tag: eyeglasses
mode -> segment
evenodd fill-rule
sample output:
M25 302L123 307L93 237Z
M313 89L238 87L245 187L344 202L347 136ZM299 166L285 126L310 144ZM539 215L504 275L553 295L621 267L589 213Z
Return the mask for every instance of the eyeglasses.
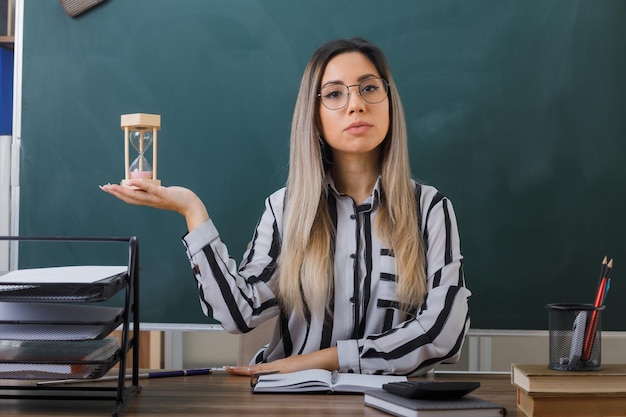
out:
M330 110L338 110L343 108L347 105L351 95L350 91L350 87L358 86L358 93L364 101L370 104L374 104L382 102L388 96L388 84L385 79L372 77L362 80L359 84L348 85L341 83L333 83L322 86L321 90L318 94L323 105Z

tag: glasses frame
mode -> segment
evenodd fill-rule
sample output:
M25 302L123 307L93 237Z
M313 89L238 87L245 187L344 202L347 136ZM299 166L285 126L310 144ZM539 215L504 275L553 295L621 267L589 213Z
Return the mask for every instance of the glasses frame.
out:
M348 85L342 82L336 83L331 84L334 85L343 85L345 88L346 86L347 94L345 103L341 107L335 108L328 107L324 102L321 91L316 94L323 106L330 110L340 110L346 107L350 100L351 94L350 87L359 87L357 90L358 94L366 103L371 104L376 104L380 103L386 99L389 95L389 89L390 85L388 81L381 77L369 77L365 79L356 84ZM381 80L385 88L385 94L379 101L371 102L361 94L361 90L360 85L370 80Z

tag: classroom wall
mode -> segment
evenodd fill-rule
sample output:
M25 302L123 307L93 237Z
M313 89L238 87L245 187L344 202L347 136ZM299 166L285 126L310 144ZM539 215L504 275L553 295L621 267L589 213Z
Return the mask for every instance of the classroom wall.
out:
M10 171L9 167L10 163L11 135L0 135L0 235L8 235L10 231L10 212L9 214L10 204L9 200L10 194ZM9 270L9 241L0 242L0 272Z
M462 198L466 189L470 193L476 190L464 183L458 183L457 179L485 172L501 181L491 185L495 187L504 187L504 190L495 190L504 193L507 186L519 188L522 181L537 179L537 183L542 183L541 175L536 178L529 174L545 174L551 185L554 178L560 179L553 183L558 186L561 178L567 179L569 185L572 174L567 175L570 168L580 166L586 169L574 171L575 174L581 174L584 181L578 181L578 186L592 187L601 170L595 164L598 160L601 169L614 169L611 186L623 178L623 169L609 162L622 161L625 150L620 144L623 143L623 97L626 97L622 92L625 85L621 81L624 67L623 38L617 28L625 28L621 22L625 15L622 1L581 1L581 2L558 1L524 3L524 2L475 2L474 7L464 7L464 2L446 2L447 19L431 19L444 4L434 1L415 2L415 6L407 6L409 3L402 4L403 7L422 7L421 13L426 12L431 24L441 24L442 28L411 24L410 29L421 27L425 32L416 33L417 46L435 45L432 51L435 57L449 58L447 55L437 55L440 51L475 51L475 54L462 55L454 52L453 57L467 57L470 70L485 70L485 83L478 83L480 73L473 74L478 87L468 92L468 101L485 97L489 105L484 108L502 111L512 106L514 110L527 111L536 118L542 114L547 114L545 125L554 129L539 129L541 120L534 125L529 123L535 121L524 119L524 127L519 129L521 141L513 143L510 150L508 145L494 139L509 137L515 132L504 129L510 135L501 135L502 129L497 129L499 118L476 118L482 114L482 107L476 106L474 113L462 108L450 106L449 120L435 117L436 115L426 113L422 119L413 121L414 129L421 129L422 146L428 153L438 157L438 149L431 149L436 143L430 139L442 138L447 120L453 130L451 138L459 132L467 132L470 129L462 122L483 120L484 126L479 126L484 137L477 137L467 143L485 145L478 148L480 152L468 156L475 157L477 172L461 169L458 176L436 170L440 159L430 158L433 166L429 171L429 160L420 166L420 174L447 189L457 205L461 223L468 232L468 276L475 289L474 299L477 305L485 308L485 320L497 317L506 322L506 314L510 311L503 309L500 314L493 314L498 306L490 305L494 289L506 295L517 294L514 301L519 301L524 306L519 310L527 313L529 298L519 297L520 292L526 289L534 293L536 285L528 285L532 279L543 280L547 301L558 301L557 296L563 296L560 280L570 280L576 277L587 277L589 271L581 271L581 263L596 271L589 258L597 259L596 252L601 253L605 249L622 248L623 222L612 224L610 230L595 227L590 223L586 223L581 231L579 219L586 216L577 216L564 210L565 216L557 210L545 212L545 209L551 205L542 203L541 209L534 213L549 215L545 221L535 222L535 228L543 232L549 222L565 218L580 227L551 228L554 232L549 242L557 242L548 246L552 254L553 246L559 247L558 252L563 254L557 259L545 257L550 268L538 268L530 264L533 258L541 260L547 251L537 250L536 253L542 256L531 257L532 253L521 256L519 251L512 249L519 239L515 236L515 241L497 240L507 238L494 234L493 241L498 248L506 249L514 261L521 257L524 258L526 272L520 268L510 272L505 279L501 279L501 274L479 274L481 262L469 262L484 251L484 225L474 217L477 214L485 221L500 220L500 217L485 209L489 199L477 199L472 201ZM476 335L468 338L462 362L454 366L477 369L508 370L511 362L547 362L547 332L522 332L519 335ZM50 49L48 45L53 34L66 34L70 41L85 38L72 36L78 30L86 30L93 27L91 19L99 19L102 16L102 22L118 22L123 16L117 12L117 7L132 7L132 2L112 1L105 4L97 13L92 13L78 21L67 18L55 2L30 1L32 8L40 7L44 9L33 17L41 17L41 20L33 19L36 26L33 26L43 34L41 38L44 54L32 54L39 60ZM184 367L213 365L236 363L239 337L221 332L186 332L184 335L182 357ZM414 83L412 81L421 74L441 70L436 66L441 63L441 68L465 68L454 60L452 66L444 59L423 60L426 64L416 65L412 62L398 66L398 80L402 83L403 91L410 92ZM624 362L624 353L626 352L626 337L623 332L607 332L603 337L603 360L606 362ZM488 47L492 45L494 54L476 54L477 49L463 49L467 36L460 36L457 30L465 28L485 36L475 38L483 41L475 45ZM407 94L407 99L425 97L424 102L430 106L441 102L441 107L449 103L454 104L454 95L440 97L429 90L416 89L419 94ZM403 51L394 52L393 37L388 40L386 34L372 34L376 40L380 39L383 44L390 48L390 55L394 62L404 62ZM491 170L486 170L495 159L491 157L498 151L503 152L505 161L508 158L516 162L518 154L521 162L510 166L508 171L499 165L491 166ZM114 108L112 117L103 122L112 133L105 138L119 138L119 128L114 121L119 117L120 109ZM607 204L612 208L608 215L595 216L607 221L620 218L622 199L615 194L616 204ZM590 243L592 251L588 251L575 246L576 238L582 232L601 231L600 235L580 240ZM547 100L554 96L558 99L553 107L537 106L528 98L539 91L545 94L538 97ZM534 76L540 71L554 70L557 75L563 70L566 76L554 78L556 81L551 85L545 76L543 78ZM528 66L520 66L510 70L504 64L517 63L511 51L518 51ZM509 269L506 257L501 257L501 268L491 262L483 262L491 267L484 271L500 271ZM542 308L543 300L532 304L540 323L544 313ZM577 63L580 71L570 75L567 71L570 63ZM66 50L79 42L58 42L55 44ZM529 166L524 156L533 156L534 151L549 158L530 159ZM526 225L514 223L512 229L523 233ZM518 81L523 81L519 89L503 90ZM614 131L607 132L602 126L611 126L607 121L616 123ZM106 19L107 10L117 13L117 19ZM621 314L615 314L615 327L621 327ZM500 226L502 232L512 236L511 227ZM610 153L599 152L597 150L611 148L605 145L616 144ZM538 133L553 132L548 139L556 138L553 143ZM57 225L57 219L43 218L46 224ZM594 255L581 261L581 253L593 252ZM601 101L599 92L608 92L608 100ZM59 31L50 31L46 25L59 25ZM503 305L510 306L511 300L508 297L502 297ZM210 8L222 6L219 2L205 3ZM607 41L591 42L591 34ZM323 31L336 36L344 33L336 29L336 31ZM161 303L154 303L158 310L171 311L163 308ZM110 160L115 162L118 154L112 151ZM24 229L31 232L39 232L36 226ZM604 81L611 80L613 75L619 81L613 84ZM578 102L572 98L591 98L587 101ZM66 93L65 84L52 84L60 86L60 90ZM459 156L467 156L467 152L462 147ZM600 102L608 106L606 109L593 103ZM589 213L583 208L576 208L579 213ZM606 88L594 88L595 81ZM587 156L592 153L593 163L590 163ZM577 16L576 19L566 19L563 16ZM510 321L499 327L511 327ZM66 78L74 83L76 78L71 76ZM502 202L504 199L492 198L494 202ZM278 22L289 22L289 19L277 19ZM502 58L501 61L492 62L489 59ZM564 63L561 65L548 65L551 62ZM441 146L442 156L448 148ZM483 33L480 28L494 29ZM32 195L38 195L39 189L34 189ZM511 204L515 207L518 202L515 198ZM160 216L157 223L166 223ZM64 97L64 95L49 95L50 97ZM38 69L49 67L32 65ZM566 119L574 123L560 123ZM557 127L564 126L565 131L562 132ZM344 19L338 27L344 28ZM110 43L100 45L107 49ZM191 300L195 298L195 292L192 297L183 299ZM475 92L480 95L478 97L469 94ZM547 108L553 112L540 112ZM583 113L586 117L573 117ZM499 75L501 78L494 78L489 75ZM561 45L568 45L572 47L560 48ZM597 65L607 62L613 65ZM539 151L555 151L554 154ZM561 54L547 53L552 50ZM507 212L500 209L496 214ZM526 36L517 36L518 31ZM510 48L499 45L514 45ZM435 92L441 91L438 84ZM615 143L609 141L610 138L615 138ZM548 191L539 195L550 195ZM157 239L146 239L146 241L157 241ZM554 165L549 157L555 158ZM561 94L547 94L556 91ZM510 92L512 99L506 99ZM520 316L526 321L527 315ZM385 25L385 30L393 30ZM545 60L546 65L538 65ZM391 8L385 5L386 12ZM485 63L484 67L475 64ZM74 88L75 91L88 91ZM562 237L575 237L569 240ZM495 26L481 23L493 23ZM512 38L516 43L508 42ZM99 192L93 187L93 193ZM165 218L168 223L172 218ZM508 33L512 36L501 36ZM551 149L543 149L544 145ZM482 8L475 6L480 3ZM577 137L584 134L585 138ZM178 236L178 230L173 233ZM424 48L419 49L423 54Z
M7 48L0 46L0 235L6 235L10 234L10 174L12 121L13 79L13 71L14 57L13 51ZM0 272L9 270L9 242L0 242ZM6 24L6 12L4 16L0 12L0 22L4 21ZM6 6L6 1L4 5L0 1L0 10L5 10ZM4 34L6 29L0 26L0 36Z

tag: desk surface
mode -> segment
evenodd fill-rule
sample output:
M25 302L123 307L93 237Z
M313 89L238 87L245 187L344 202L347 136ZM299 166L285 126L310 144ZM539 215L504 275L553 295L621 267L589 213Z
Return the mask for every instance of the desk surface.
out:
M303 415L312 416L386 416L386 414L363 405L363 395L339 394L334 395L314 394L251 394L248 378L215 373L210 375L140 380L141 392L130 397L128 403L122 410L120 417L149 416L154 415L165 416L291 416ZM0 399L0 407L3 416L110 416L114 405L114 400L79 401L73 400L35 400L19 398L21 399ZM517 410L515 388L510 384L510 375L468 374L436 374L436 379L480 381L481 387L473 393L482 398L496 402L506 407L508 417L523 416L522 412ZM101 382L97 384L101 386L109 382Z

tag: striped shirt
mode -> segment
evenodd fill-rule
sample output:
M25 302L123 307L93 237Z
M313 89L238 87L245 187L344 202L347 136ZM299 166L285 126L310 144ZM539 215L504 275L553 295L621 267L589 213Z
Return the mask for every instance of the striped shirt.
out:
M469 324L468 299L472 293L464 285L463 262L456 220L451 202L431 186L414 184L426 256L427 296L419 312L409 316L399 311L396 293L396 270L393 254L377 237L373 225L379 206L380 187L378 183L369 198L358 207L350 196L339 194L329 178L327 200L335 227L334 296L330 304L332 312L323 317L315 315L303 318L295 314L288 316L281 313L276 296L278 287L276 267L280 250L285 189L280 189L266 199L265 210L256 227L253 238L239 266L229 254L212 221L208 220L182 238L198 285L201 305L205 314L219 321L226 331L243 334L268 319L278 316L276 327L268 344L253 358L252 363L267 362L293 355L309 353L337 345L340 370L344 372L381 374L419 375L444 362L457 362Z

